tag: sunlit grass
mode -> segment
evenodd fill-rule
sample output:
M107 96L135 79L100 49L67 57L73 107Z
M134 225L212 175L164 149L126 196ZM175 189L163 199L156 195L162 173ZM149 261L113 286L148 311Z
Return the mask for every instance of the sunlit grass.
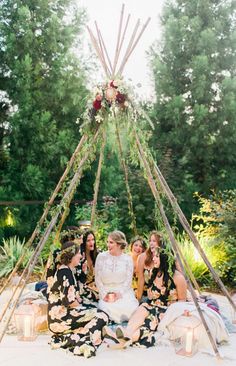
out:
M200 284L207 285L211 283L211 275L209 275L210 272L204 261L192 242L185 236L179 236L178 239L179 243L180 243L183 254L193 273L196 279ZM219 276L221 275L221 268L223 264L227 261L227 257L224 245L223 243L215 243L214 239L206 237L207 236L201 237L201 235L198 239L200 244L208 259L215 271L218 272Z

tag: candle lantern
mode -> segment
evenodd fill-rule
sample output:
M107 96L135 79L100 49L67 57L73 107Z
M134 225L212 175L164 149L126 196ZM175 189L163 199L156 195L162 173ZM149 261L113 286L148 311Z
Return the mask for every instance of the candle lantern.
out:
M87 220L80 220L78 223L79 227L81 230L88 229L91 227L91 221Z
M33 306L29 304L25 305L20 305L18 309L15 312L15 319L17 331L17 336L18 340L23 341L32 341L36 339L35 320L35 314Z
M201 321L196 317L190 314L189 311L185 310L183 315L176 319L172 325L171 330L171 338L174 342L176 354L192 357L198 350L198 342L201 326Z

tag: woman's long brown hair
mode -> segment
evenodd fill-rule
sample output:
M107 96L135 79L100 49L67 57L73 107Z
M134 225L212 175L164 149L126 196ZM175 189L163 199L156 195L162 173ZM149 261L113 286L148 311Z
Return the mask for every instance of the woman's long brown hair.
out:
M145 254L146 252L146 256L145 263L144 261L145 266L150 266L152 262L153 256L152 252L151 251L150 247L146 250ZM158 246L161 247L162 245L162 236L159 232L155 231L152 231L149 236L149 242L150 240L152 235L154 235L158 243Z

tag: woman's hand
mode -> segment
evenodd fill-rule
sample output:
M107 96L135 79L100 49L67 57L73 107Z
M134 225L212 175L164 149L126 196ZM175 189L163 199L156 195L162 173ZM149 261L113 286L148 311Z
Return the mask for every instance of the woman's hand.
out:
M107 293L103 300L106 302L111 302L111 303L116 301L120 299L121 297L122 299L122 295L118 292L119 293L111 292L109 293Z

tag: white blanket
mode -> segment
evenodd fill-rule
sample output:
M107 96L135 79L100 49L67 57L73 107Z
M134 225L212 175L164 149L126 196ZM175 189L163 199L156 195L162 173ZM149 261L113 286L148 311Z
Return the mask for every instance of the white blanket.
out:
M199 314L193 302L178 302L171 305L167 310L165 314L158 327L158 331L163 332L165 337L170 337L173 333L174 321L183 314L184 310L188 310L194 317L200 318ZM229 341L229 336L228 332L220 315L215 311L210 308L205 304L199 304L202 311L207 324L212 335L217 344ZM205 329L202 323L201 323L198 334L199 348L202 349L212 349L211 344ZM182 336L181 335L176 336Z

